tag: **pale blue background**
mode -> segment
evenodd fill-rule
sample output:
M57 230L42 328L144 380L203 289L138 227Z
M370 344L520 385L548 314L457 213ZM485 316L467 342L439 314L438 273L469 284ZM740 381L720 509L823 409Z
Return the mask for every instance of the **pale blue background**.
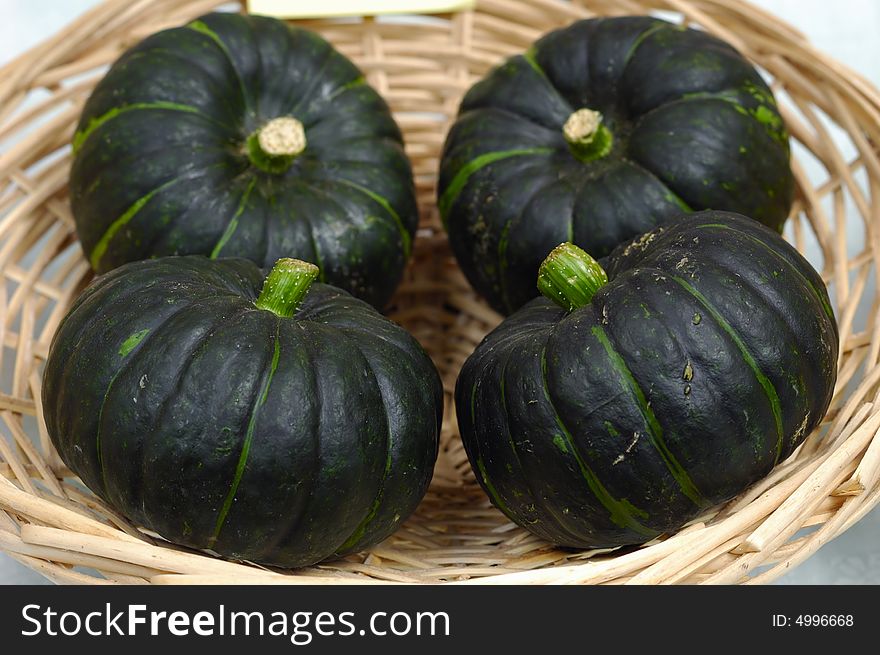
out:
M757 4L773 12L803 31L820 49L862 73L876 86L880 86L880 0L757 0ZM850 530L820 551L805 563L781 579L780 583L832 584L853 583L860 584L880 584L880 507ZM97 0L0 0L0 65L62 27L78 14L95 4ZM37 584L46 582L41 576L0 553L0 584ZM862 234L852 233L849 240L852 246L861 249Z

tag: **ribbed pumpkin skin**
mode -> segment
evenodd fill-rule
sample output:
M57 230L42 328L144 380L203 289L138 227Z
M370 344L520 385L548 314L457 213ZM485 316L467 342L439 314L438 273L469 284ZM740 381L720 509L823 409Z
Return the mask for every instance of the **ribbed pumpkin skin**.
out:
M439 205L455 255L470 282L497 310L509 314L537 294L534 283L540 263L556 244L570 240L597 258L608 255L614 247L686 210L717 209L743 213L777 230L783 225L791 206L793 191L788 138L771 92L753 66L727 44L701 31L685 29L647 16L584 20L542 37L526 55L515 56L474 85L466 95L444 146L439 179ZM581 107L599 111L614 138L608 155L585 163L573 155L561 129L570 115Z
M97 494L125 516L172 541L233 557L287 567L307 565L337 554L360 550L387 537L415 508L427 489L436 456L443 400L440 379L430 359L407 332L342 290L315 282L294 316L286 319L254 306L265 276L253 263L242 259L215 260L192 256L130 263L97 279L75 303L55 335L44 374L43 399L47 429L64 462Z
M545 297L533 300L491 332L464 365L454 392L460 431L476 476L495 505L521 526L558 545L586 548L642 543L677 528L707 508L732 497L766 475L776 463L788 457L821 420L829 405L836 378L838 331L822 280L804 259L778 235L749 218L722 212L700 212L665 225L618 249L604 263L609 279L588 304L568 314Z
M295 257L320 266L322 279L380 307L386 303L401 278L418 220L411 166L403 150L401 134L384 100L367 84L358 68L318 35L271 18L210 13L187 26L155 33L123 54L97 86L84 109L74 141L75 156L70 181L72 207L82 248L99 274L132 260L157 256L187 254L247 258L268 268L280 257ZM291 115L304 125L307 147L285 173L267 173L252 164L245 151L245 139L271 119Z

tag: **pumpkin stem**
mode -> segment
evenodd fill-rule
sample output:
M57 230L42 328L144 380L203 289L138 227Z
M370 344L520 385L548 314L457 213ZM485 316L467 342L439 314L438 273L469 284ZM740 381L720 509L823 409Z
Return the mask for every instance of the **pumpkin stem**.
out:
M259 296L255 302L257 308L270 311L281 317L289 317L293 316L298 306L307 293L314 280L318 277L319 271L318 267L313 264L296 259L282 258L277 261L266 278Z
M293 117L286 116L273 119L251 134L246 141L247 153L252 163L260 169L270 173L284 173L290 166L296 157L304 151L307 143L304 128L301 122Z
M590 303L596 292L608 282L607 274L596 260L579 247L569 242L564 242L555 248L547 257L539 268L537 287L544 296L558 304L569 312Z
M587 108L581 108L571 114L563 126L563 134L572 152L579 160L586 162L601 158L608 154L611 150L613 142L613 137L609 129L604 125L601 113Z

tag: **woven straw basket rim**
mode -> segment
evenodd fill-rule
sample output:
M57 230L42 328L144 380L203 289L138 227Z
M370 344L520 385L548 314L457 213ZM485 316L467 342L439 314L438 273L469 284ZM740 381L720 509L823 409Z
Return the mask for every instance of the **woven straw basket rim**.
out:
M108 0L0 70L0 297L2 380L0 408L0 549L52 580L65 583L531 583L760 583L774 579L855 523L880 500L880 323L874 261L880 252L880 93L859 75L816 51L798 31L742 0L478 0L473 9L428 20L308 20L302 24L321 33L362 68L371 84L388 100L404 132L415 174L422 218L413 258L390 314L421 340L440 370L446 393L441 450L430 491L414 516L396 534L370 551L298 571L273 571L175 547L141 531L103 505L71 476L51 447L41 415L39 379L53 333L70 302L92 276L75 236L67 195L71 137L83 103L106 66L126 48L150 33L186 22L223 4L218 0ZM499 318L471 290L452 258L435 208L436 158L464 90L506 56L525 50L541 33L596 14L641 14L660 11L725 38L768 73L795 145L793 163L797 192L787 234L802 252L809 246L821 252L819 266L831 292L841 337L838 386L825 422L796 453L750 490L665 539L622 551L561 552L512 524L489 503L475 482L459 439L451 395L460 365ZM862 243L847 244L847 225L863 231ZM831 133L843 132L846 147L836 146Z

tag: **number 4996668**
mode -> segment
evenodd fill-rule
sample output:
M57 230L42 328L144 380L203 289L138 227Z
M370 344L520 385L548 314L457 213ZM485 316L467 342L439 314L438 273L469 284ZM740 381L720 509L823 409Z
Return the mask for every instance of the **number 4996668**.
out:
M797 625L803 627L846 627L854 625L854 620L852 615L832 615L807 614L803 615L798 615L794 622Z

